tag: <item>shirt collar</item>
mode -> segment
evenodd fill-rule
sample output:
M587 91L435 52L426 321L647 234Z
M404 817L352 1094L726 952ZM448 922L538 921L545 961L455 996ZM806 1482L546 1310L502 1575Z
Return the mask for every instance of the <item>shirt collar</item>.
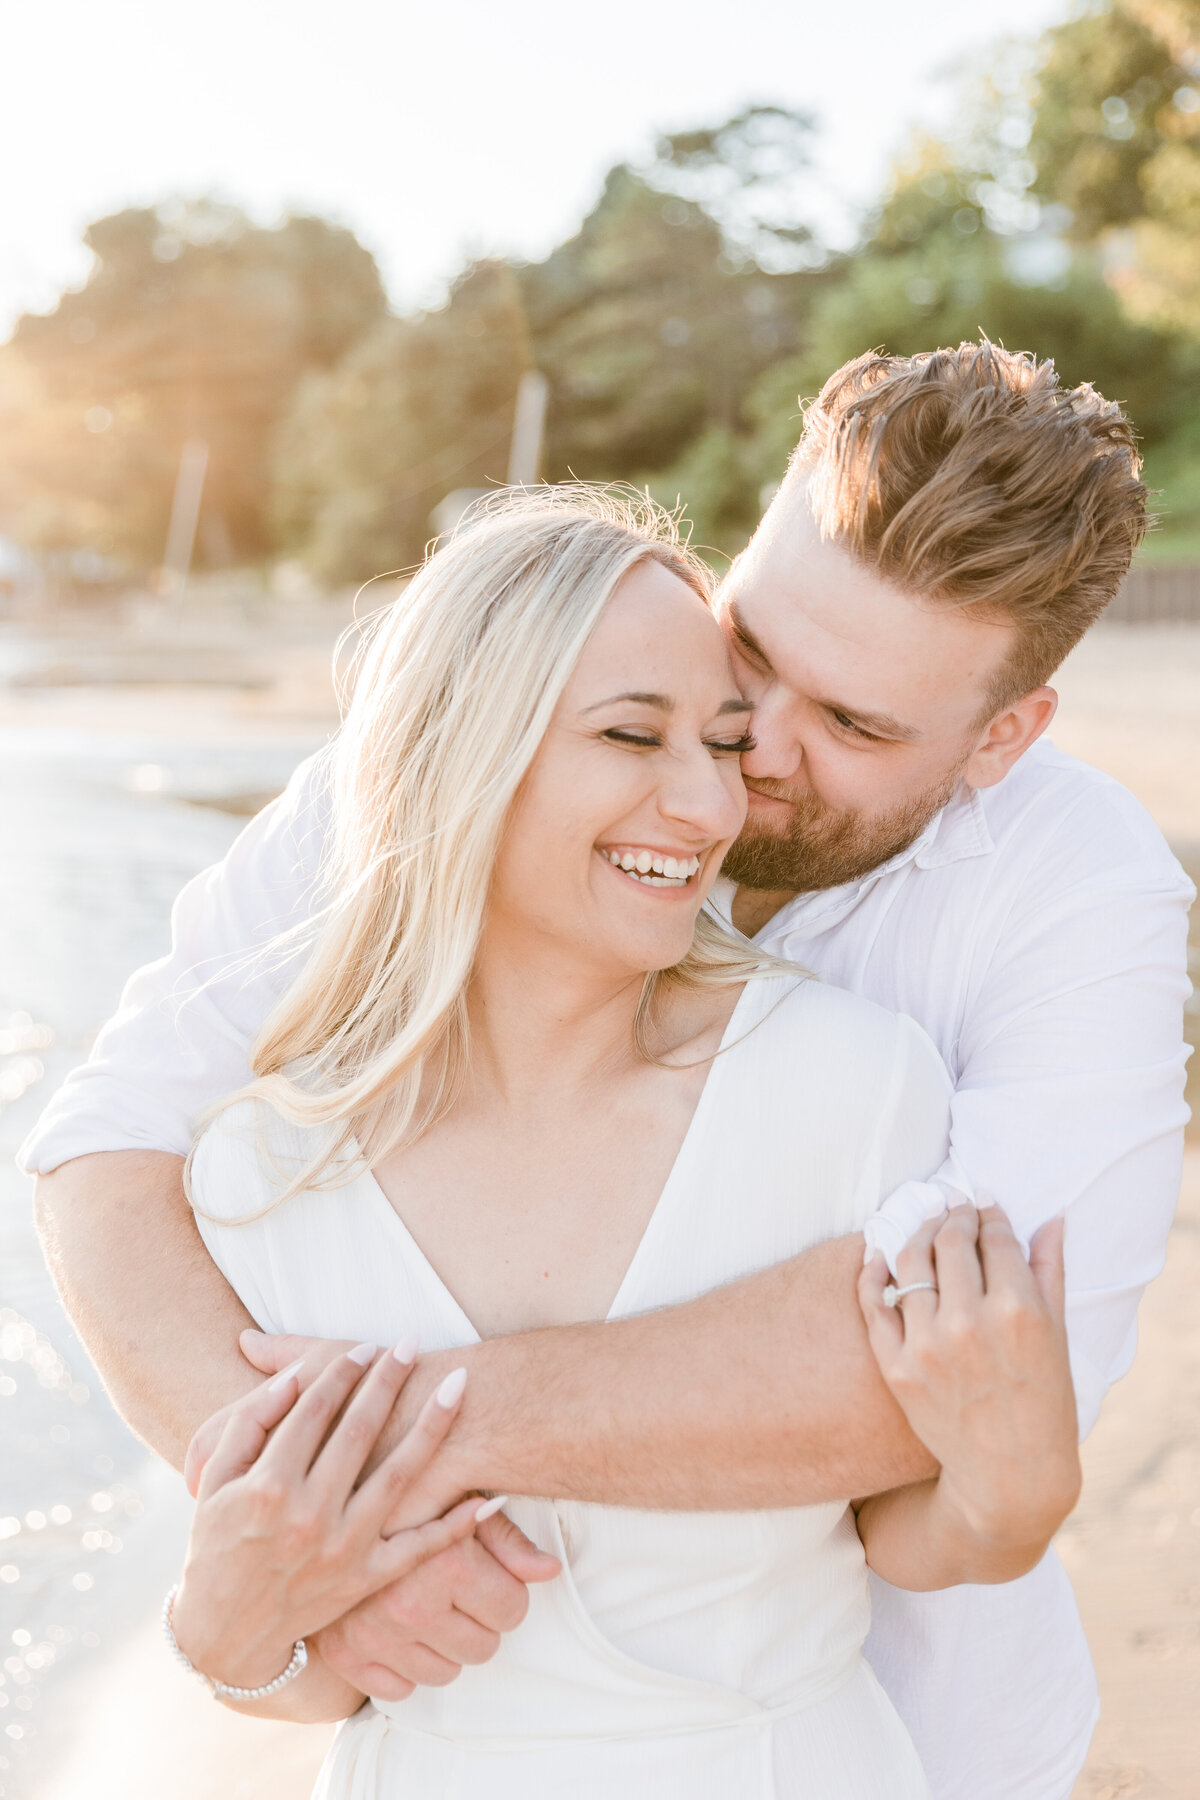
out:
M878 881L911 863L922 869L934 869L975 856L989 854L995 849L979 790L962 783L952 798L908 847L859 879L835 888L795 897L765 926L762 936L773 936L802 912L807 920L821 919L826 924L849 912ZM718 911L728 919L735 890L733 883L722 880L714 887L712 901Z

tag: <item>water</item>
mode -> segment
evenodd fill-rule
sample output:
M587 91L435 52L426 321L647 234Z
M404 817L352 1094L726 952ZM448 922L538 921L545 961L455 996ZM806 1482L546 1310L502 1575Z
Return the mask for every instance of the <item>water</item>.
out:
M243 821L220 807L244 812L279 788L316 740L237 745L167 742L136 735L0 729L0 1061L0 1800L35 1800L39 1771L49 1766L70 1725L69 1710L55 1701L157 1605L178 1564L189 1510L182 1484L137 1441L116 1414L49 1281L33 1231L30 1182L14 1168L13 1153L54 1088L88 1049L132 968L166 950L172 897L192 874L224 854ZM190 805L181 795L218 804Z

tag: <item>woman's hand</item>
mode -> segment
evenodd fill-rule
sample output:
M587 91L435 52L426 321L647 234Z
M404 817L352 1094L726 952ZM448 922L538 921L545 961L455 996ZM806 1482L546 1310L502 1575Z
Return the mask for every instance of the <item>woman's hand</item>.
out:
M386 1537L384 1523L427 1469L453 1422L462 1398L465 1370L448 1377L427 1402L407 1436L360 1486L355 1486L413 1364L415 1349L406 1345L376 1358L374 1346L362 1345L340 1356L298 1397L296 1370L286 1371L233 1408L215 1450L203 1470L185 1570L172 1617L176 1639L195 1667L212 1678L241 1688L266 1685L288 1664L295 1639L320 1630L374 1592L473 1532L480 1513L492 1508L475 1497L442 1516Z
M1081 1481L1076 1410L1064 1325L1063 1221L1052 1221L1037 1234L1028 1263L1002 1209L961 1205L920 1229L898 1258L898 1286L927 1281L936 1287L911 1293L893 1307L884 1303L884 1290L890 1278L882 1256L872 1260L860 1277L859 1298L873 1351L885 1381L913 1429L942 1465L936 1481L864 1502L858 1516L872 1566L901 1585L921 1587L1012 1578L1035 1563L1078 1498ZM890 1573L883 1563L904 1570L905 1579Z

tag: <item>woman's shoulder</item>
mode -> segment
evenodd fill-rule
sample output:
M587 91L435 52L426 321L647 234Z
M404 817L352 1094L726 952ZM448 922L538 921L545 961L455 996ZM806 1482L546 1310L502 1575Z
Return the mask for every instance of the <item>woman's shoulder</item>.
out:
M234 1223L282 1191L314 1161L322 1132L288 1122L267 1100L250 1096L224 1107L205 1125L194 1145L189 1166L189 1188L194 1207L212 1221Z
M773 1083L787 1086L802 1072L808 1082L846 1098L856 1096L876 1107L888 1088L925 1087L934 1095L945 1098L953 1089L944 1061L929 1036L915 1020L856 994L808 975L783 973L750 982L738 1010L742 1016L735 1040Z

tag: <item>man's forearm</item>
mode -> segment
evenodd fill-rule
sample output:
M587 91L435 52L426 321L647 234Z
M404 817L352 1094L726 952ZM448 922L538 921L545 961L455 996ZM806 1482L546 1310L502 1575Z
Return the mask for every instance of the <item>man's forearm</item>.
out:
M179 1469L191 1434L202 1421L262 1380L239 1353L238 1332L254 1322L214 1265L198 1233L182 1187L182 1159L160 1152L106 1152L76 1159L37 1180L35 1206L43 1248L62 1300L120 1412L139 1436Z
M799 1257L679 1306L618 1322L553 1329L486 1341L472 1349L426 1358L403 1403L406 1417L437 1375L464 1359L471 1370L463 1414L450 1443L465 1486L672 1510L770 1508L884 1491L934 1474L937 1465L913 1434L878 1374L854 1293L862 1258L862 1239L857 1236L818 1246Z
M614 1323L560 1328L500 1339L423 1360L404 1400L406 1419L439 1374L464 1359L471 1369L464 1412L451 1443L465 1486L682 1510L780 1506L882 1491L930 1475L936 1466L909 1429L878 1374L854 1296L862 1239L855 1237L817 1247L798 1258L674 1308ZM153 1152L111 1152L74 1160L37 1182L37 1212L45 1253L65 1304L119 1409L134 1429L178 1468L195 1427L262 1379L238 1352L238 1332L253 1321L208 1256L182 1191L182 1160Z

